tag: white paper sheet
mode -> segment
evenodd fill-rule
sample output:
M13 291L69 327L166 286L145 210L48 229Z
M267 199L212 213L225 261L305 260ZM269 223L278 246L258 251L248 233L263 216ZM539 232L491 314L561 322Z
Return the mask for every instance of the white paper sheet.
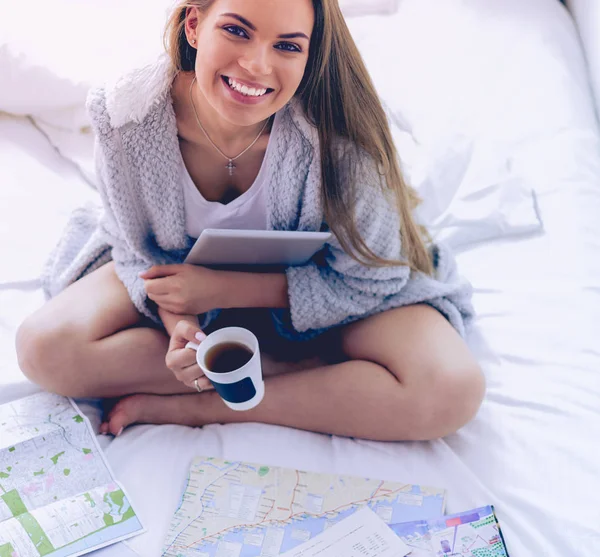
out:
M403 541L399 539L383 520L367 507L365 507L307 542L282 555L282 557L405 557L411 550Z

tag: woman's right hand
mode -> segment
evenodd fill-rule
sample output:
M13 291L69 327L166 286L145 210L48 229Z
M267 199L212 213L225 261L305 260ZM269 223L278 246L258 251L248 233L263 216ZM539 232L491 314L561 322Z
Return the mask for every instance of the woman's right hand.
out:
M196 359L196 351L186 347L188 342L199 343L207 337L198 327L186 320L181 320L177 322L171 335L168 352L166 356L166 365L173 372L177 379L192 389L196 389L195 381L197 378L197 384L200 389L204 390L213 388L210 382L198 365Z

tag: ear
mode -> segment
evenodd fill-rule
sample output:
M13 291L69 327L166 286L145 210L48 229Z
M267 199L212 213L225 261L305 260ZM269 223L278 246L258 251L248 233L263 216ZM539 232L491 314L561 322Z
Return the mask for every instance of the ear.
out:
M195 48L197 44L198 36L198 30L200 18L200 13L197 7L186 7L185 26L185 31L188 42Z

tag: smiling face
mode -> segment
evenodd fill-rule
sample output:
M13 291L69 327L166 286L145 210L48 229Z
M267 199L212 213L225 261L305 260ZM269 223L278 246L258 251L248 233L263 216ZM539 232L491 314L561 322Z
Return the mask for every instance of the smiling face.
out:
M249 126L266 119L284 106L295 94L303 78L308 58L310 41L314 23L314 12L311 0L216 0L204 15L195 8L189 8L186 20L186 32L189 39L196 38L197 53L195 71L200 92L216 112L233 124Z

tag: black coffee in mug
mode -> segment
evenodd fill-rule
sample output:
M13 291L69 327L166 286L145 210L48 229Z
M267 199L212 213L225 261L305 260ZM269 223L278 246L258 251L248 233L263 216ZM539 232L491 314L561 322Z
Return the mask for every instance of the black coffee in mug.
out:
M205 364L207 369L215 373L226 373L237 370L247 364L253 356L253 352L246 345L236 342L223 342L212 347L208 350L205 356Z

